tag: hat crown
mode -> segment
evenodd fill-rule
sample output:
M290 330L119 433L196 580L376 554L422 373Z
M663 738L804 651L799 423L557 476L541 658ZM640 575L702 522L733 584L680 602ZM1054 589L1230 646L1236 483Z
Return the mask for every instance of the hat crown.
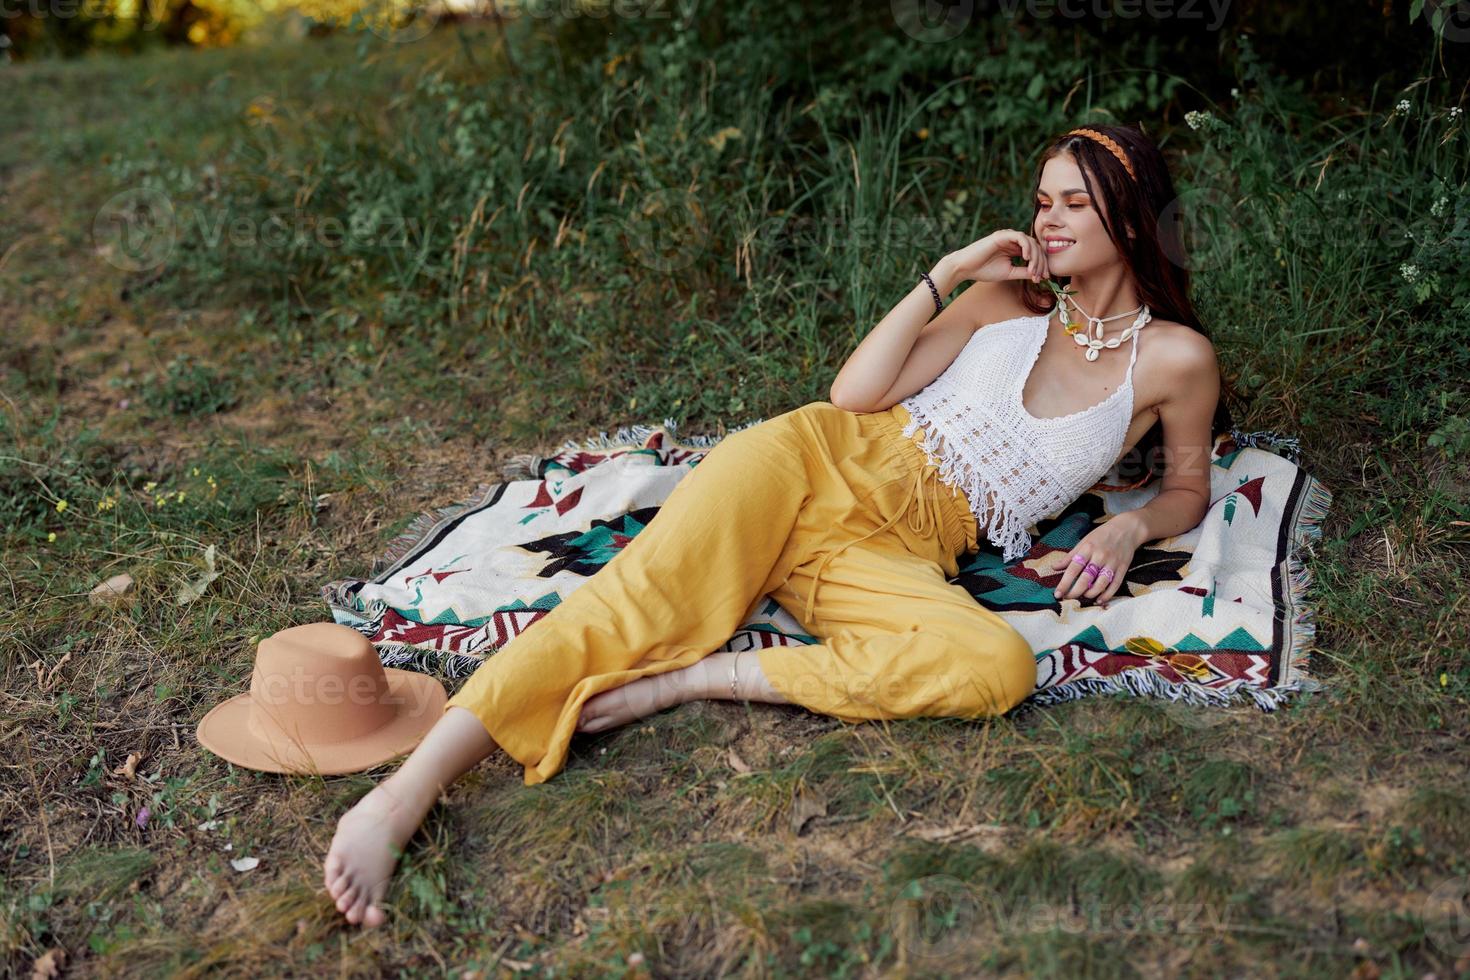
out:
M287 628L259 642L250 688L251 702L248 725L256 735L269 739L285 738L301 745L330 744L364 737L393 721L401 698L393 696L381 663L371 642L358 631L337 623L318 622Z

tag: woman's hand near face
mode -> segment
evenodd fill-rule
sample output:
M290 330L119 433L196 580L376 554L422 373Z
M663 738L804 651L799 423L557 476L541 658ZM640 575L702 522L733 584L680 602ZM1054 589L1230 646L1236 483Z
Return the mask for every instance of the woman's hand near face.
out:
M948 255L962 281L1000 282L1017 279L1030 279L1037 282L1049 277L1045 246L1030 235L1011 229L1002 229ZM1012 259L1019 256L1024 259L1024 264L1014 265Z

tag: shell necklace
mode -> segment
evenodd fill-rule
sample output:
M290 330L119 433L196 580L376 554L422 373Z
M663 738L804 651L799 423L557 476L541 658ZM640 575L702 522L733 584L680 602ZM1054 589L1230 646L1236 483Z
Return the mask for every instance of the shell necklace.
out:
M1074 298L1065 293L1060 293L1057 308L1064 331L1072 337L1078 345L1088 347L1085 356L1088 361L1097 361L1101 349L1117 347L1143 328L1152 317L1145 303L1135 310L1102 318L1092 317L1081 310ZM1103 340L1103 322L1128 316L1138 314L1133 324L1123 330L1118 336ZM1067 302L1088 321L1085 331L1066 309Z

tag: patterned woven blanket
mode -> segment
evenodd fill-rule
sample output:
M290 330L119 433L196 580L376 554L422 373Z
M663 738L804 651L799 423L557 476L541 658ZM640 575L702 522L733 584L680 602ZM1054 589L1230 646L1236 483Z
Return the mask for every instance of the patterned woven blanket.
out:
M1212 452L1212 502L1201 524L1184 534L1147 543L1138 551L1109 607L1056 601L1051 592L1059 576L1036 572L1072 548L1099 519L1143 505L1159 488L1088 491L1063 512L1030 528L1035 546L1010 564L982 537L980 550L961 558L956 582L1014 626L1037 652L1037 689L1025 704L1046 704L1101 693L1144 695L1204 706L1250 701L1269 712L1295 693L1321 687L1306 675L1315 626L1305 596L1310 578L1301 553L1317 538L1332 495L1299 466L1297 441L1267 432L1217 435ZM552 457L518 456L499 474L505 482L482 484L466 502L420 515L376 563L369 579L342 579L321 587L335 621L362 631L375 644L385 665L461 677L538 620L599 569L648 523L675 485L722 435L676 439L674 421L660 425L632 427L582 442L567 442ZM801 646L820 641L768 596L720 650Z

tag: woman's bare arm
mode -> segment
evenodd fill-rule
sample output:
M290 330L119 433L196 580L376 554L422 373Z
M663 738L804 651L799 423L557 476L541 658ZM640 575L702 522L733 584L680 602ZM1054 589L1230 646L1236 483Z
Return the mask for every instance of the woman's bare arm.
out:
M870 411L892 387L921 335L941 331L945 339L960 342L953 350L956 355L964 341L958 338L953 325L965 314L951 305L935 317L933 296L921 279L908 294L866 335L844 364L831 385L830 401L835 405L854 411ZM959 280L952 258L948 255L935 265L929 274L942 298L952 291Z
M1211 427L1220 392L1220 377L1215 351L1208 338L1193 331L1181 332L1167 370L1174 381L1172 395L1160 405L1165 471L1161 478L1160 492L1144 506L1115 516L1135 526L1138 544L1190 531L1202 521L1210 503Z

